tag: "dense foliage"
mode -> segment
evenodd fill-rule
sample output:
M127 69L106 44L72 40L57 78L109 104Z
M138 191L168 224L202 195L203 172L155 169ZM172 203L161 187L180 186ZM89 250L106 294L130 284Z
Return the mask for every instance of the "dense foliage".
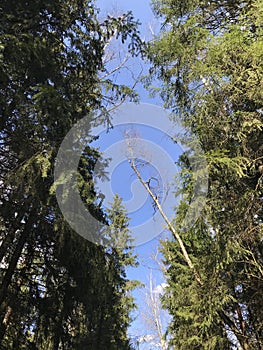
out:
M163 242L163 252L167 266L167 277L169 285L164 302L173 318L168 331L172 335L171 348L178 349L263 349L263 315L262 311L263 289L263 214L262 209L263 187L263 85L263 6L262 1L254 0L245 1L237 0L181 0L158 0L153 3L157 14L161 16L164 22L162 34L149 45L149 56L152 62L151 74L163 82L160 92L166 106L173 109L175 115L183 121L199 139L207 160L209 175L209 184L207 201L201 216L193 227L185 229L182 225L183 219L193 196L192 171L184 156L181 160L184 200L180 204L174 226L182 238L200 279L199 281L187 264L176 240Z
M74 123L94 110L105 109L104 99L113 103L129 96L134 99L134 91L124 86L118 86L107 77L104 81L100 78L105 70L103 58L107 44L115 35L123 42L128 42L131 53L137 53L140 43L137 31L137 24L130 13L117 18L110 17L103 22L98 21L96 8L93 1L79 0L55 0L50 1L34 0L2 0L0 7L0 71L1 149L0 153L1 165L0 189L1 193L0 240L1 279L0 296L0 349L36 349L40 350L71 349L130 349L127 330L130 321L129 314L134 305L129 293L134 285L125 277L125 266L134 264L134 258L129 255L128 234L122 243L123 253L90 243L73 231L65 221L58 207L52 187L55 159L60 143ZM79 189L82 200L96 218L109 224L115 220L112 213L108 214L103 212L97 199L92 178L93 169L99 156L98 152L87 145L79 165ZM127 229L126 217L117 198L115 205L120 207L116 215L120 219L113 228ZM104 96L105 91L111 91L111 95Z

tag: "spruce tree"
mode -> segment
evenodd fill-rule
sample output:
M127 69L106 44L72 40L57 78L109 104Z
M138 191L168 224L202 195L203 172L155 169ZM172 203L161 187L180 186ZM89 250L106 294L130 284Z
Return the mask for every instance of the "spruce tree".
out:
M177 349L261 349L263 345L263 326L262 301L263 280L262 209L262 175L261 166L263 157L262 138L263 119L262 114L263 97L262 92L263 71L262 60L262 33L263 7L261 1L191 1L162 0L154 2L156 13L163 18L164 24L162 33L154 42L149 44L149 56L152 62L151 73L162 80L161 94L165 105L170 108L198 138L206 156L209 175L209 184L207 201L201 216L192 228L183 227L184 218L194 195L192 170L185 154L181 159L184 200L179 205L174 226L186 245L189 254L202 283L198 282L180 252L178 242L174 240L163 242L163 252L167 266L167 275L169 287L163 301L173 317L169 330L172 337L171 347Z
M109 221L109 225L105 227L104 236L108 238L108 245L106 248L106 253L108 260L108 265L111 289L109 292L109 298L113 298L111 302L109 302L108 319L105 319L105 332L109 327L113 329L114 338L112 340L113 345L112 349L123 350L128 348L129 340L127 336L128 328L132 321L131 312L136 306L134 303L134 299L131 293L135 287L139 286L139 281L130 281L127 277L127 267L137 267L136 255L133 252L133 242L129 228L129 219L125 208L122 203L122 199L116 193L110 207L107 211L107 218ZM105 349L107 345L105 342Z
M73 125L82 118L95 110L105 110L105 99L114 103L127 97L134 98L134 92L126 86L118 86L109 78L101 80L102 72L106 69L103 62L105 47L114 35L124 42L130 43L130 52L134 54L141 44L138 34L137 23L129 13L117 18L110 17L101 23L98 19L98 12L93 1L77 0L70 1L64 0L47 1L35 0L24 1L2 0L0 7L0 62L1 154L1 172L0 187L1 195L0 240L1 280L0 295L0 349L37 349L41 350L72 349L117 349L113 344L115 324L121 324L116 312L111 320L111 326L106 333L102 323L108 316L108 305L115 302L109 292L113 287L111 276L119 273L116 263L108 266L109 255L102 246L97 246L87 241L71 229L62 216L52 191L55 159L62 140ZM87 145L79 164L79 189L81 198L87 207L99 221L106 222L106 215L98 203L92 177L94 167L99 156L98 152ZM112 91L111 95L105 96L106 91ZM116 299L117 306L121 308L120 301Z

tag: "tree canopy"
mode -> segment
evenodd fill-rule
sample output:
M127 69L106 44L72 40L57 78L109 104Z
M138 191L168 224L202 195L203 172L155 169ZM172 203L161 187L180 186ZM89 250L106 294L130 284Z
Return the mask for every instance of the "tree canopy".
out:
M127 278L126 266L136 266L129 229L129 219L120 197L116 195L109 209L105 211L95 187L93 176L101 153L87 142L78 165L78 189L82 202L97 221L104 224L103 230L87 225L86 230L99 237L101 245L89 242L72 229L61 213L55 195L54 173L58 150L68 131L84 117L89 116L90 125L111 124L107 108L127 99L134 100L138 97L131 87L117 84L110 74L105 56L109 44L114 37L121 42L133 56L145 51L138 30L138 23L131 13L99 20L99 12L94 1L80 0L24 1L2 0L0 7L0 103L1 119L0 142L0 191L1 195L0 236L0 349L78 350L132 350L127 332L131 319L130 311L135 307L131 292L138 283ZM209 176L207 199L201 214L192 227L184 227L184 218L195 195L195 176L186 152L179 158L182 198L173 221L165 220L174 237L161 243L166 269L167 287L161 301L172 317L168 330L169 349L254 350L263 348L263 315L262 306L263 274L263 213L262 209L263 189L263 5L261 0L153 0L153 9L163 22L162 30L147 46L147 54L151 64L149 81L158 78L160 86L157 90L174 118L179 118L198 139L205 156ZM161 212L158 200L131 161L131 166Z
M201 216L192 228L182 227L184 217L194 195L192 170L187 161L186 155L181 157L182 177L184 198L178 208L174 223L175 229L181 236L201 281L197 280L180 251L177 239L163 243L163 252L167 266L168 289L163 301L173 318L169 330L172 336L171 347L177 349L261 349L263 345L263 316L262 312L263 268L262 194L263 189L261 165L263 158L263 116L262 112L263 100L262 90L263 72L262 52L263 46L263 7L261 1L200 1L156 0L154 4L156 13L163 19L163 29L159 37L149 43L148 52L152 64L151 75L163 81L160 90L165 106L172 109L176 118L180 118L199 139L206 156L209 175L209 186L206 204Z
M129 87L116 85L109 77L102 79L102 74L106 69L104 58L106 46L114 36L127 43L131 54L137 54L141 44L138 32L138 24L130 13L115 18L110 16L101 22L98 18L98 11L93 1L80 0L32 1L16 1L2 0L0 7L0 52L1 168L0 190L2 207L0 221L1 238L0 255L1 264L0 313L0 349L95 349L130 349L127 328L130 322L129 312L134 306L132 298L127 296L133 288L133 283L127 280L124 271L125 265L134 265L134 258L128 245L128 231L124 235L122 246L131 253L113 252L89 242L74 232L64 220L52 191L55 160L60 144L71 127L84 116L89 114L92 122L92 110L106 110L106 102L115 103L127 97L134 100L135 94ZM79 190L81 198L94 217L108 225L114 218L103 211L97 198L92 177L95 164L99 157L98 151L87 145L79 163ZM120 206L118 226L121 230L126 224L126 215ZM95 123L109 122L106 115ZM114 205L121 206L119 198ZM104 91L112 91L106 95Z

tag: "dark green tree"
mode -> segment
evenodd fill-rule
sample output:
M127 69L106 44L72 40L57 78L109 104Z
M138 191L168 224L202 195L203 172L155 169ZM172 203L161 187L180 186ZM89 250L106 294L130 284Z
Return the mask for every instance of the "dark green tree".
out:
M128 341L123 341L124 334L117 340L114 330L122 321L122 314L109 315L110 308L118 307L128 312L118 298L114 299L109 291L115 289L116 274L121 273L117 262L108 264L113 257L102 247L92 244L74 232L64 220L52 191L54 166L58 149L65 135L78 120L96 110L105 110L105 101L113 103L127 98L135 98L134 92L127 87L114 84L109 77L105 80L100 79L105 69L103 58L107 44L113 35L128 43L131 54L137 53L141 44L137 30L138 25L130 13L117 18L108 18L101 22L97 18L98 11L93 2L84 0L24 1L2 0L0 7L0 72L1 148L0 152L1 168L0 189L1 193L0 240L1 280L0 295L0 349L97 349L118 349L113 340L120 341L123 349L129 349ZM99 206L92 179L93 169L99 157L98 152L87 145L79 164L79 193L86 206L99 221L107 222L106 215ZM111 327L105 330L104 319L111 319ZM104 118L89 121L98 122L108 122L106 113ZM106 91L111 91L111 95L105 95Z
M106 252L108 260L108 264L109 272L113 270L114 274L109 274L111 280L109 284L111 288L109 292L109 299L112 298L112 302L109 302L108 319L105 319L105 331L109 328L111 328L114 335L112 342L114 345L113 349L119 350L128 348L129 338L128 340L127 334L128 328L132 320L130 312L137 306L134 303L134 299L131 293L133 289L140 285L138 281L131 281L127 279L126 270L127 267L136 267L137 265L136 257L132 251L132 241L129 229L129 219L125 208L122 203L122 199L116 194L110 207L107 211L107 217L109 221L109 225L105 227L103 236L108 237L108 245L106 248ZM106 341L103 346L107 347Z
M161 92L165 105L171 109L199 139L207 160L209 175L209 185L207 199L202 215L193 227L186 229L182 224L194 194L193 177L192 170L185 154L181 159L184 200L179 205L174 223L175 229L182 238L195 269L190 269L181 251L177 239L163 243L163 252L167 265L167 275L169 287L163 302L173 317L169 330L173 339L170 345L176 349L261 349L263 345L263 326L262 301L263 280L262 181L262 166L263 154L262 139L263 122L262 111L263 99L262 90L263 73L262 59L263 47L262 34L263 7L261 1L191 1L162 0L154 2L156 13L164 19L163 31L154 42L149 44L149 56L152 62L151 73L162 81ZM195 270L198 274L200 281L196 277Z

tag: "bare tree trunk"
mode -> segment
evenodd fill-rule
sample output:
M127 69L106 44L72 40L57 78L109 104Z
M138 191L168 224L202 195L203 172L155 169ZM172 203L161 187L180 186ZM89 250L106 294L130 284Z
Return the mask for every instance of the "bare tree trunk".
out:
M135 164L133 159L131 159L130 162L132 168L136 174L139 180L151 197L160 213L162 216L168 227L168 228L178 242L184 258L187 264L194 274L194 276L199 285L203 286L203 283L192 262L189 256L185 246L180 236L174 228L170 221L164 212L158 200L147 184L143 179Z
M148 307L148 308L143 315L150 331L154 334L153 335L160 346L161 350L168 350L168 345L164 337L163 325L161 315L161 311L162 309L160 300L160 296L156 292L154 284L152 277L152 273L150 276L150 284L148 294L146 291L146 303Z

